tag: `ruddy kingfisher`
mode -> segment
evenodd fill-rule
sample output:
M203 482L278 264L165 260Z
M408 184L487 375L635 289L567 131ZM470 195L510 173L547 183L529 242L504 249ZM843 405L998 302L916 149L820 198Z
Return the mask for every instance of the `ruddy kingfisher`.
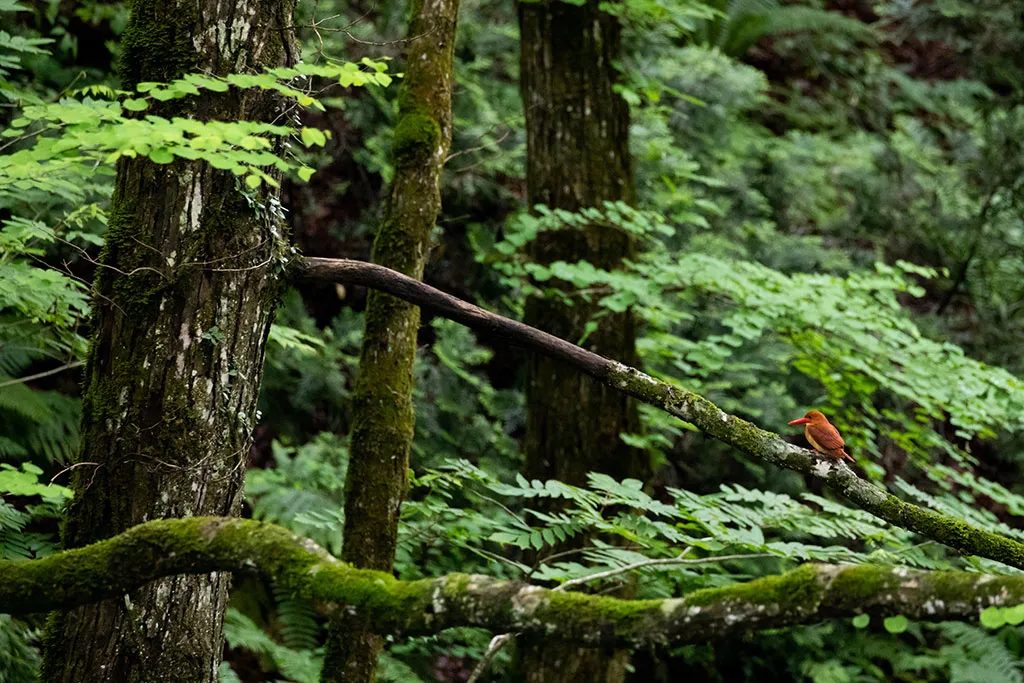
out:
M827 455L835 459L846 459L852 462L855 460L844 451L845 443L838 431L819 410L811 410L803 417L789 422L788 425L805 425L805 436L807 440L817 452Z

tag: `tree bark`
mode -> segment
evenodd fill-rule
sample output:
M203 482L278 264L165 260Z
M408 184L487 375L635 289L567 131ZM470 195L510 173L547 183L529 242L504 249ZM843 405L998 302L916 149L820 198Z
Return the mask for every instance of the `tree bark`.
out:
M876 618L901 614L921 622L976 618L986 607L1012 607L1024 604L1024 577L994 575L963 571L924 571L892 566L806 564L786 573L728 586L697 590L675 599L630 600L553 590L484 576L457 574L415 581L398 581L390 573L356 569L342 563L312 542L277 526L249 520L201 517L148 522L108 540L37 560L0 562L0 604L10 614L21 615L52 608L82 605L137 589L157 578L173 575L231 571L259 574L330 613L356 608L370 615L375 632L404 636L429 635L454 627L476 627L498 632L521 632L578 646L634 648L704 642L754 631L866 614Z
M68 549L84 546L155 518L237 514L256 408L266 340L280 284L274 273L287 249L276 189L243 192L235 175L196 161L158 165L142 158L119 161L104 251L95 284L94 331L85 377L81 452L73 480L75 495L64 522L63 541ZM53 616L46 636L43 681L215 682L223 648L222 624L229 574L170 577L147 586L135 586L129 594ZM123 41L122 70L126 88L142 81L165 82L196 70L222 75L290 64L297 58L290 35L294 0L135 0ZM256 89L161 103L149 113L202 119L271 121L282 113L276 96Z
M586 207L602 207L604 202L635 201L629 141L629 107L612 88L619 77L614 66L621 54L621 26L616 18L599 10L598 0L579 6L555 0L519 4L521 44L521 88L527 127L527 171L529 202L575 212ZM618 434L638 430L636 406L629 398L551 359L534 355L529 362L526 395L525 475L533 479L555 479L580 486L592 470L620 478L644 476L640 452L625 445ZM531 683L565 680L566 671L575 679L614 683L623 679L627 653L563 648L539 642L523 643L521 660L525 679ZM599 268L613 269L634 250L628 234L608 227L593 226L582 231L569 230L544 233L532 244L532 256L541 263L587 261ZM525 322L569 341L579 341L599 308L578 299L573 307L553 300L532 297L526 305ZM635 341L637 325L632 312L602 316L598 328L586 338L587 349L636 365Z
M409 450L414 432L412 397L413 371L421 309L383 292L372 291L368 298L359 373L353 394L353 422L346 490L343 558L357 567L390 571L395 557L400 507L406 493ZM396 168L384 216L373 246L373 261L421 280L431 248L431 234L441 208L440 179L452 136L453 59L459 0L413 0L410 7L409 44L405 74L399 94L399 111L392 142L392 158ZM369 614L347 614L331 623L322 681L360 683L373 680L383 640L368 628Z

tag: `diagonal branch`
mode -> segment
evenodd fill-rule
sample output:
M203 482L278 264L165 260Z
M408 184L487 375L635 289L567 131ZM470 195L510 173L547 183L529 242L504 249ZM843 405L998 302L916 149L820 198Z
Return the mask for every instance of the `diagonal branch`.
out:
M919 620L974 618L987 606L1008 606L1024 603L1024 576L995 576L969 572L933 572L881 566L804 565L785 574L731 586L695 591L679 599L631 600L558 591L483 576L458 574L410 582L397 580L390 573L356 569L333 558L319 546L276 525L232 518L197 517L146 522L105 541L31 561L0 561L0 612L24 614L77 606L120 596L160 577L230 571L262 575L300 598L313 600L333 614L353 607L370 616L371 625L378 633L405 636L434 634L448 628L468 626L597 646L606 645L636 647L706 641L748 631L801 624L861 614L880 616L900 614Z
M542 331L484 310L427 285L380 266L353 260L304 257L294 266L300 279L360 285L386 292L464 325L564 362L614 388L692 424L703 432L765 462L818 478L857 506L896 526L912 531L962 552L994 560L1024 570L1024 543L974 526L955 518L908 503L860 478L842 462L820 457L810 451L790 444L779 436L722 410L700 395L658 380L638 370L598 355Z

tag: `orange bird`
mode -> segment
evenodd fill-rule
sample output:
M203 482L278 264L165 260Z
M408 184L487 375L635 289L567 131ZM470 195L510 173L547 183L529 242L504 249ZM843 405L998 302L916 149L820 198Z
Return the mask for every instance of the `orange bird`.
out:
M788 425L805 425L805 437L816 451L836 459L846 459L852 462L855 460L844 451L845 443L838 431L821 412L812 409L803 417L789 422Z

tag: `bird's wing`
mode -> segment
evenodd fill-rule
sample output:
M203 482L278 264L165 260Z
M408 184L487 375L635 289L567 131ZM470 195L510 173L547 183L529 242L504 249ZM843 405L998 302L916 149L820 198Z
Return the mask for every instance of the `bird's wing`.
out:
M831 424L827 423L823 425L808 425L807 431L809 440L816 444L820 449L828 451L839 450L843 449L845 445L844 441L837 430Z

